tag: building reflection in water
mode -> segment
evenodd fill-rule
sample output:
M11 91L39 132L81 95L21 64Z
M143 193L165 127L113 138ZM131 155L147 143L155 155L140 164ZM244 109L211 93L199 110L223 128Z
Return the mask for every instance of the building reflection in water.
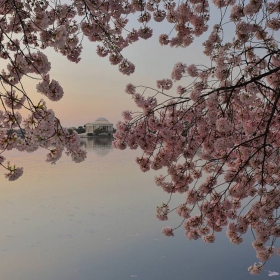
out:
M94 150L98 155L103 156L107 155L113 148L112 145L112 141L114 140L112 136L99 136L95 137L81 138L80 145L86 149L87 150Z

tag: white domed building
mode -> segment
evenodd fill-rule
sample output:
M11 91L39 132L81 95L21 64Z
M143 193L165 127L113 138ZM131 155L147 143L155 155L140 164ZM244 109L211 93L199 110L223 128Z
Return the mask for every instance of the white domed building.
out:
M108 134L112 134L113 132L113 124L109 122L106 118L102 117L99 118L94 121L95 122L85 124L86 134L89 133L94 133L95 130L99 128L105 130Z

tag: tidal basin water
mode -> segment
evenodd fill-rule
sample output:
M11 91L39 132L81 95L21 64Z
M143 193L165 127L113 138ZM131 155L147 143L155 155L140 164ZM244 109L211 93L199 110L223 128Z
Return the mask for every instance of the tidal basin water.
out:
M140 151L119 151L112 148L110 138L82 139L81 144L88 152L86 162L74 164L66 155L54 166L44 162L46 151L42 150L30 154L13 151L6 154L11 162L24 167L24 176L15 182L8 182L1 173L0 218L0 280L123 280L127 279L156 280L210 280L268 279L267 271L262 272L261 276L251 276L247 271L247 267L257 260L251 244L252 237L248 235L242 245L232 245L226 237L224 232L218 234L216 244L206 244L202 240L190 241L185 238L183 227L176 231L176 237L164 237L160 230L165 226L175 226L180 222L175 213L168 222L159 222L155 216L155 207L168 200L168 195L154 184L154 172L142 173L135 162L135 156L142 155ZM265 269L280 272L280 258L276 256L268 262ZM174 196L174 204L184 200L185 195Z

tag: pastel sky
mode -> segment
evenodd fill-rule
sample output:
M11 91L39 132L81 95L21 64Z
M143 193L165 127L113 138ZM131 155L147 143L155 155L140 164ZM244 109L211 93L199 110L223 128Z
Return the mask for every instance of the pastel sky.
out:
M147 85L155 88L157 79L169 78L174 64L180 61L188 65L193 63L202 65L204 61L209 61L203 54L202 43L206 37L196 38L195 42L189 47L184 49L177 48L163 47L158 43L158 38L161 33L169 33L171 26L165 23L155 25L153 37L146 41L142 39L127 48L122 54L137 66L134 74L129 76L125 76L119 72L117 66L112 66L109 62L107 57L101 59L96 53L96 44L90 42L84 39L82 57L81 61L77 64L70 62L65 58L51 49L45 50L52 65L51 78L59 81L64 89L65 95L59 102L48 102L48 107L54 109L56 115L61 121L63 126L67 127L84 125L89 122L92 122L99 117L104 117L114 124L118 121L122 119L121 115L122 111L129 109L133 112L136 108L131 97L124 92L125 86L130 82L136 85ZM36 82L28 80L26 83L26 89L33 99L39 100L44 97L36 91L35 86ZM173 94L176 94L177 83L174 87ZM187 84L186 80L181 83L179 84ZM208 34L212 31L209 27Z

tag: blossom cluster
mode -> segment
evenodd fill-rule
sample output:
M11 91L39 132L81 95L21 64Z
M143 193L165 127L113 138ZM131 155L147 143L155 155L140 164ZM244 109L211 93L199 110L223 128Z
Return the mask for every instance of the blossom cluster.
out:
M250 1L245 5L240 5L234 1L212 1L219 9L230 8L230 21L235 23L235 38L225 43L223 37L226 24L214 25L212 31L204 44L204 54L210 58L209 66L200 66L178 62L171 73L171 79L164 79L157 81L157 89L129 84L126 89L127 93L131 94L137 106L142 110L141 114L132 114L117 125L114 146L118 148L142 149L143 153L136 161L142 171L167 169L167 174L156 176L155 184L170 195L168 202L157 208L157 218L166 222L174 209L181 218L186 237L190 240L202 239L209 244L215 242L217 232L227 228L226 235L233 244L241 244L245 233L252 231L254 235L253 247L256 251L256 256L261 262L250 266L248 270L252 274L259 274L265 264L276 252L280 253L279 241L280 233L280 218L278 210L280 206L280 172L277 164L280 160L280 63L279 42L273 37L274 31L279 29L279 4L271 2L262 21L258 21L259 11L266 8L264 1ZM169 204L173 193L184 194L185 199L175 208L170 211ZM199 5L199 1L189 1L184 7L184 19L189 17L188 6L192 4ZM167 236L173 236L177 227L165 227L162 232ZM181 81L174 96L172 93L173 81ZM187 85L181 83L186 76L194 80ZM165 102L156 100L160 93L168 98ZM163 36L161 41L166 44L168 36ZM145 96L150 89L152 96ZM176 21L176 15L172 20Z

